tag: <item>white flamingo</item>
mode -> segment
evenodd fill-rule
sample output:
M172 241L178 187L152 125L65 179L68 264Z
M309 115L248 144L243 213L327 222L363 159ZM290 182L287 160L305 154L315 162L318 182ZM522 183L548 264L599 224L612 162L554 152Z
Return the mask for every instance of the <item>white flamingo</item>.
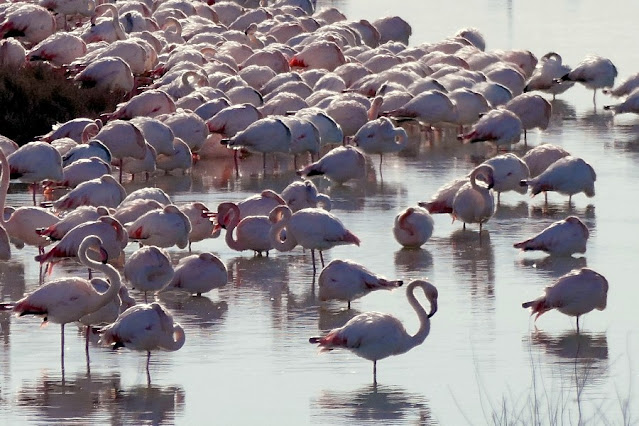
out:
M102 206L113 208L118 206L126 196L126 191L118 181L111 175L106 174L98 178L83 182L71 191L59 199L52 203L54 209L58 211L65 210L71 210L83 205L98 206Z
M392 355L402 354L423 343L430 331L430 319L437 311L438 307L437 303L438 295L436 287L427 281L416 280L407 285L406 292L408 301L415 311L420 321L420 327L415 335L409 335L401 322L395 317L391 315L377 312L368 312L360 314L351 319L344 326L332 330L326 335L322 337L311 337L308 342L318 344L323 352L338 348L346 349L365 359L373 361L373 381L376 385L376 365L377 361ZM413 293L418 286L423 290L430 304L430 313L426 312Z
M425 208L419 207L409 207L398 214L395 218L393 229L393 234L395 238L402 246L410 248L417 248L424 244L431 236L434 228L434 222L429 212Z
M388 115L398 118L409 118L414 119L428 126L438 125L442 123L455 123L457 118L457 111L453 102L442 92L435 90L430 90L421 93L409 101L401 108L389 112Z
M562 276L550 286L545 288L543 295L536 299L522 304L522 308L531 308L531 315L536 314L535 320L544 313L555 308L563 314L577 317L577 332L579 332L579 317L595 309L602 310L606 308L608 287L608 281L600 274L589 268L583 268L578 270L574 270Z
M478 122L473 126L468 133L457 136L464 142L471 142L469 143L488 141L495 143L498 146L508 146L519 141L521 133L523 129L522 122L516 114L506 109L495 109L482 116Z
M153 199L137 199L126 203L122 203L113 213L113 217L123 224L127 226L150 210L160 210L164 208L164 205Z
M318 280L319 292L319 299L323 301L330 300L335 300L346 301L350 310L351 306L351 301L360 298L373 291L380 290L392 290L403 285L403 280L389 280L379 275L374 273L362 265L352 261L335 259L330 262L320 273Z
M384 153L399 152L407 146L408 142L408 136L406 132L403 128L394 126L391 120L385 117L383 117L368 122L358 130L352 141L364 152L368 154L380 154L380 176Z
M98 207L90 206L80 206L69 213L52 225L48 227L36 228L36 232L40 235L45 237L52 241L57 241L61 239L73 228L86 222L96 221L100 217L108 215L110 213L108 209L102 206Z
M175 269L174 277L165 290L176 290L194 293L198 296L211 290L225 286L228 281L228 274L227 269L223 262L218 257L211 253L206 252L198 255L191 255L181 259Z
M154 245L160 247L169 247L176 245L181 249L188 247L188 239L191 228L190 222L187 216L176 206L171 204L165 207L161 210L151 210L140 217L128 226L128 234L130 239L138 241L142 244L147 245Z
M155 200L163 206L165 206L172 203L172 202L169 196L165 191L160 188L150 187L144 187L136 190L127 195L122 201L118 208L122 207L133 201L138 200Z
M632 113L639 114L639 90L635 90L629 94L623 102L613 105L608 105L604 106L604 110L612 110L616 114L628 113Z
M117 297L121 284L120 275L116 269L106 263L108 256L99 237L94 235L84 238L80 246L79 253L82 264L90 268L103 272L108 278L110 283L108 289L103 293L96 291L91 281L78 277L66 277L46 283L16 303L14 311L18 316L29 315L36 315L43 316L43 322L53 322L61 325L61 358L62 368L64 372L64 327L66 323L77 321L84 316L101 308ZM101 262L92 260L86 255L90 249L97 249Z
M480 236L481 235L482 225L491 218L495 210L494 197L491 189L494 185L494 169L488 165L480 165L473 170L470 175L469 182L465 183L457 192L453 200L452 211L453 219L461 220L464 224L464 230L466 223L479 223ZM477 177L482 174L487 186L478 185L477 181Z
M571 71L569 66L562 64L562 59L560 55L554 52L549 52L542 57L539 62L532 75L527 82L523 92L539 90L543 92L553 94L553 101L558 93L560 95L575 84L567 81L559 83L555 80L562 77Z
M530 173L530 177L533 178L539 175L544 171L552 164L558 160L569 155L570 155L564 148L550 144L543 144L535 147L526 153L522 158L528 167Z
M160 170L164 170L166 175L175 170L181 170L183 174L193 166L193 154L188 145L181 138L175 137L173 143L173 154L158 154L156 161L156 168Z
M53 65L60 67L71 63L78 58L86 54L87 48L85 42L79 37L71 33L59 32L48 37L30 50L27 55L27 60L32 61L47 61Z
M193 202L184 205L180 205L179 208L188 218L191 224L191 231L189 234L189 251L191 251L191 243L201 241L207 238L215 238L219 235L219 231L216 232L214 223L209 219L213 215L207 206L200 202Z
M112 159L110 150L101 142L97 140L91 140L86 143L82 143L70 149L62 158L62 165L65 167L81 159L87 159L93 157L99 158L110 165Z
M317 161L299 170L297 174L304 177L321 176L325 176L329 179L339 184L345 183L346 181L354 179L360 179L364 177L366 173L366 159L363 153L353 146L343 146L332 149Z
M162 90L156 89L150 89L134 96L126 102L118 105L116 109L112 114L108 115L108 120L119 119L125 120L140 117L155 117L164 114L169 114L176 111L176 106L174 101L167 93ZM132 122L137 125L137 122Z
M602 89L603 93L608 94L614 97L619 97L626 96L635 91L635 89L639 88L639 73L636 73L626 78L619 86L609 89Z
M95 179L98 179L104 175L109 175L111 172L111 165L98 157L93 157L86 159L80 159L63 168L63 176L61 182L53 182L52 185L74 188L84 182Z
M273 247L269 234L271 226L268 216L264 215L255 216L251 215L241 218L240 208L234 203L227 202L218 205L217 212L217 221L220 226L226 230L226 244L232 249L237 251L252 250L257 254L261 256L264 251L268 257L268 253ZM233 236L233 231L237 232L235 238Z
M288 126L280 119L269 117L258 120L229 139L223 139L222 143L226 144L229 148L239 149L244 148L251 152L262 153L263 157L263 168L266 172L266 154L279 152L284 153L288 153L291 145L291 132Z
M288 63L293 68L324 69L332 71L339 66L345 64L346 60L342 51L336 43L331 41L318 41L304 46L302 51L294 55Z
M580 158L570 156L566 156L553 163L542 173L537 177L527 180L522 181L521 184L529 187L530 191L533 196L543 192L554 191L569 196L569 203L571 203L572 196L583 191L587 197L593 197L595 194L594 182L596 181L596 174L592 166Z
M322 209L314 208L303 209L293 214L288 206L278 206L270 213L269 218L272 224L269 235L274 248L280 251L290 251L298 244L307 249L311 249L314 275L316 271L315 258L315 250L319 250L322 267L324 266L322 251L338 245L351 244L359 245L360 241L357 236L345 228L341 221L334 215ZM286 237L283 242L281 237L283 229L286 229Z
M158 350L177 351L185 344L185 333L181 325L173 320L171 313L159 303L154 302L150 304L138 304L128 309L121 314L114 323L108 325L100 330L101 336L100 343L110 345L115 349L123 347L147 352L146 370L147 374L147 384L151 383L149 368L151 351Z
M105 91L131 93L135 86L135 82L133 73L128 63L121 58L109 56L97 59L91 62L74 77L74 81L78 81L80 85L87 87L94 87Z
M526 240L514 244L514 247L526 251L539 250L557 256L570 256L575 253L586 253L586 244L589 237L589 231L585 224L576 216L570 216L563 220L555 222L536 235Z
M593 90L593 104L595 104L596 89L603 88L612 87L617 74L617 69L609 59L594 55L588 56L569 72L555 81L564 82L562 81L577 82L582 83L585 87Z
M280 196L291 209L293 213L305 208L311 208L320 207L328 211L331 211L332 203L330 197L327 195L319 192L317 188L311 180L296 180L283 189Z
M36 205L36 193L38 184L44 180L58 181L62 180L62 159L59 153L54 147L47 143L43 142L31 142L22 146L7 157L10 171L10 177L33 185L33 204Z
M265 189L261 193L250 196L237 203L237 205L240 210L240 219L250 216L268 216L271 211L276 207L280 205L286 205L286 201L278 194L274 191L269 189Z
M19 35L20 39L27 44L34 45L40 42L56 32L56 25L54 17L48 10L41 6L35 4L25 3L16 3L5 9L0 24L0 38L4 38L12 34Z
M174 270L168 252L164 249L153 246L146 246L140 248L133 253L126 262L124 266L124 278L131 284L131 288L144 292L144 302L148 304L147 295L148 292L158 292L165 288L173 278Z
M515 191L521 194L525 194L527 189L521 186L520 181L530 178L530 173L527 164L521 159L514 154L510 153L506 153L487 160L483 163L491 166L494 170L493 177L494 185L492 189L498 194L498 204L500 201L500 195L502 192Z
M129 122L121 120L115 120L110 122L100 130L95 139L100 140L109 150L113 158L119 159L119 182L122 182L122 165L124 157L131 157L140 160L144 160L146 153L145 140L143 134L136 126Z

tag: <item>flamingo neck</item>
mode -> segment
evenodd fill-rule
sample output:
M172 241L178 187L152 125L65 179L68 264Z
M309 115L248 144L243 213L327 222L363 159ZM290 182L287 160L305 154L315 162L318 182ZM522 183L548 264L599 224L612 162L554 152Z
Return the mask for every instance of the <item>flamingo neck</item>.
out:
M106 275L110 283L109 288L105 292L100 294L96 304L91 311L95 311L101 308L113 300L119 293L121 285L121 277L118 271L113 266L92 260L88 256L88 251L95 242L96 241L89 237L84 239L80 245L78 253L78 257L83 265L101 272Z
M332 202L330 198L330 197L325 194L321 193L319 193L316 198L316 202L318 206L322 205L321 206L324 210L329 211L331 210L332 206Z
M394 129L394 135L396 140L397 148L400 150L404 149L407 146L408 142L408 136L406 131L402 128L396 128L398 129Z
M420 321L420 327L416 334L412 336L407 336L402 347L396 352L397 354L405 352L422 343L430 333L430 321L429 316L414 295L414 291L416 287L421 287L426 294L426 289L421 281L415 281L410 283L406 291L408 301L417 314Z
M173 351L179 350L183 346L185 342L185 335L184 331L182 327L179 323L174 323L173 328L173 333L171 334L171 338L167 345L164 347L166 350Z
M233 233L240 221L240 212L239 207L235 204L231 204L231 214L230 223L226 225L226 234L225 239L228 246L232 249L238 251L244 250L244 247L240 243L239 239L233 237Z
M271 221L273 222L274 217L282 213L283 217L279 218L276 222L272 224L269 233L269 238L274 248L279 251L291 251L297 244L297 242L290 232L287 232L286 239L282 241L280 237L281 231L287 227L289 221L292 216L291 210L286 206L278 206L270 214Z

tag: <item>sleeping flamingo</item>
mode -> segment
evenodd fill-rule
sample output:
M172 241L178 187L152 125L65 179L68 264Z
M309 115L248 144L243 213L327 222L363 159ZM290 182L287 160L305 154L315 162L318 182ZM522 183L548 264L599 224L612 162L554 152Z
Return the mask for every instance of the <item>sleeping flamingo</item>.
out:
M250 216L268 216L273 209L279 205L286 205L285 200L278 194L274 190L267 189L256 195L250 196L239 202L237 204L240 210L240 219Z
M228 202L218 204L217 215L217 220L220 226L226 229L226 242L229 248L237 251L252 250L256 254L261 256L264 251L268 257L268 252L273 248L273 244L269 236L269 232L271 227L271 223L268 216L264 215L255 216L251 215L241 218L240 209L236 204ZM236 238L232 237L234 229L236 232Z
M418 248L426 242L431 237L434 226L434 221L427 209L420 207L409 207L398 214L395 218L393 229L393 234L396 240L403 246L409 248Z
M59 153L54 147L47 143L43 142L31 142L22 146L7 157L10 171L10 177L33 185L33 205L36 205L36 193L38 184L44 180L58 181L62 180L62 159Z
M281 197L294 213L304 208L314 207L321 207L325 210L330 211L332 206L331 200L329 196L323 193L319 193L317 187L309 180L298 180L293 182L281 191Z
M516 114L506 109L495 109L482 116L478 122L473 125L469 132L457 137L464 142L471 142L469 143L488 141L495 143L498 146L508 146L519 141L522 130L522 122Z
M188 247L188 239L191 228L190 222L187 216L176 206L172 204L164 207L162 210L151 210L140 217L128 226L128 234L130 239L137 241L145 245L154 245L160 247L169 247L176 245L181 249Z
M194 293L198 296L211 290L225 286L228 280L228 274L227 269L223 262L218 257L211 253L206 252L198 255L193 255L182 258L175 268L175 273L173 278L164 291L176 290Z
M403 285L403 280L389 280L379 275L372 272L362 265L352 261L335 259L330 262L320 273L318 280L319 290L319 299L323 301L330 300L337 300L346 301L350 310L351 306L351 301L362 297L372 291L379 290L392 290Z
M529 169L525 162L514 154L510 153L499 155L487 160L483 163L492 166L494 171L493 174L494 185L492 190L498 194L498 205L500 201L500 195L502 192L515 191L521 194L526 194L526 188L520 185L521 180L528 179L530 175Z
M352 146L343 146L332 149L317 161L297 171L297 174L304 177L321 176L325 176L332 181L342 184L349 180L363 178L366 173L366 159L362 152Z
M527 134L527 130L535 128L546 129L548 126L552 112L552 107L549 101L536 94L524 93L515 97L505 105L505 109L509 110L517 115L521 121L524 134L524 141L526 141Z
M481 236L482 225L493 216L495 209L493 193L491 189L494 185L494 169L488 165L480 165L474 169L470 176L470 180L461 187L457 192L453 200L452 211L453 218L460 220L464 223L463 229L467 223L479 223L479 230ZM477 178L481 173L488 186L482 186L477 183Z
M53 208L58 211L65 210L72 210L80 206L90 205L91 206L103 206L111 208L117 207L126 197L126 192L124 188L114 177L108 174L104 174L99 178L86 181L81 183L71 191L52 203Z
M530 177L533 178L539 175L544 171L552 164L559 159L570 155L566 150L561 147L550 144L543 144L535 147L527 152L522 158L528 167L530 173Z
M607 301L608 281L600 274L589 268L583 268L578 270L574 270L562 276L550 286L545 288L543 295L536 299L522 304L523 308L531 308L531 315L536 314L535 321L544 313L552 309L556 309L563 314L570 316L576 316L577 331L579 334L579 317L595 309L602 310L606 308Z
M80 206L69 213L52 225L48 227L36 228L36 233L47 238L52 241L57 241L61 239L73 228L84 223L98 220L99 217L109 215L109 210L102 206L98 207L90 206Z
M110 283L106 292L98 293L92 284L95 279L91 281L78 277L66 277L47 283L17 302L13 310L18 316L29 315L36 315L43 316L43 323L49 322L61 324L61 359L62 369L64 373L64 327L66 323L77 321L82 317L99 309L107 304L117 296L121 285L120 275L115 268L107 264L108 255L102 244L102 240L97 236L93 235L85 238L80 245L79 252L80 261L86 266L102 272L106 275ZM98 249L100 262L92 260L88 257L88 251Z
M383 117L368 122L358 130L352 141L364 152L368 154L380 154L380 177L382 173L382 168L383 154L391 152L399 152L407 146L408 142L408 136L406 132L403 128L394 126L390 119Z
M147 360L146 364L147 382L149 386L151 382L149 369L151 350L160 350L175 351L180 349L185 344L185 333L181 325L173 320L171 313L159 303L154 302L150 304L138 304L124 311L115 322L104 327L100 330L101 336L100 343L111 346L115 349L123 346L135 350L147 351Z
M365 359L373 361L373 383L377 384L376 373L376 365L377 361L392 355L402 354L423 343L430 331L430 319L437 311L438 307L437 303L438 293L436 287L427 281L416 280L407 285L406 293L408 301L415 311L420 321L420 327L415 335L409 335L399 320L392 315L376 312L368 312L360 314L351 319L342 327L331 330L328 334L322 337L311 337L308 342L318 344L322 351L329 351L336 348L346 349ZM413 293L418 286L423 290L430 304L430 311L428 315Z
M311 251L314 275L316 271L315 258L315 249L319 250L322 267L324 266L322 251L338 245L349 244L360 245L360 239L350 231L346 229L340 220L335 215L318 208L309 208L300 210L293 214L288 206L278 206L270 213L269 218L272 224L269 235L274 248L280 251L290 251L298 244ZM282 241L280 232L286 228L286 239Z
M514 248L518 248L524 251L541 250L551 255L562 256L570 256L575 253L586 253L586 244L589 237L589 231L585 224L576 216L570 216L563 220L555 222L533 237L521 242L514 244Z
M144 302L148 304L147 295L148 292L157 292L166 287L173 278L174 272L168 252L164 249L153 246L144 246L135 251L126 262L124 266L124 278L131 284L131 288L144 292Z

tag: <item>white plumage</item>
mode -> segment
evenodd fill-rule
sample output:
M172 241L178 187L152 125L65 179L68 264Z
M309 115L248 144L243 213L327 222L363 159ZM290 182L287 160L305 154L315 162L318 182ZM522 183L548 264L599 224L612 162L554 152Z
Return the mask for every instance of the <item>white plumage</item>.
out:
M575 253L586 253L586 244L589 237L589 231L585 224L576 216L570 216L563 220L555 222L533 237L521 242L514 244L514 247L527 251L538 250L543 251L552 255L563 256L569 256Z
M179 290L200 295L216 288L219 288L227 284L228 278L227 268L219 258L211 253L206 252L198 255L192 255L181 259L175 269L174 277L165 290Z

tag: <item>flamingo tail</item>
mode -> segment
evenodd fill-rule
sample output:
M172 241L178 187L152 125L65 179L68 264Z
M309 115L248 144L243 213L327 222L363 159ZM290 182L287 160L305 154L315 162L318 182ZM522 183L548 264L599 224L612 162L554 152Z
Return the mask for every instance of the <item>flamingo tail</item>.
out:
M535 321L544 313L548 311L552 308L546 304L546 298L541 298L528 302L522 303L522 308L531 308L531 316L536 314Z
M445 213L452 214L452 207L447 203L439 201L434 201L430 202L420 202L417 204L421 207L425 208L432 214L440 214Z
M390 290L399 287L403 285L403 280L392 280L380 279L376 282L371 283L367 282L366 285L369 289L374 290L379 290L383 289Z

